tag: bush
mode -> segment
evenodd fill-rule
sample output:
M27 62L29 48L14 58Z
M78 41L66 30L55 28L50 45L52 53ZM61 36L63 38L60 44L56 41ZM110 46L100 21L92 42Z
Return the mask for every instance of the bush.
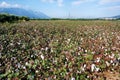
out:
M30 19L28 17L22 16L23 17L13 15L7 14L0 14L0 22L4 23L5 22L13 22L21 20L29 21Z

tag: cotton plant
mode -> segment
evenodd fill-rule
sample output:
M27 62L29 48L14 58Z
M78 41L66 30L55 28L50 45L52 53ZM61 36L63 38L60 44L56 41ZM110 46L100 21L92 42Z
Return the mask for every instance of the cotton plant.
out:
M100 79L104 79L102 75L109 71L117 73L119 73L120 57L119 53L120 49L119 44L119 39L120 33L119 22L115 21L61 21L40 21L36 20L36 21L32 20L27 22L9 23L1 24L0 31L0 79L44 79L49 80L53 79L54 80L58 79L75 80L83 80ZM119 26L114 26L117 25Z

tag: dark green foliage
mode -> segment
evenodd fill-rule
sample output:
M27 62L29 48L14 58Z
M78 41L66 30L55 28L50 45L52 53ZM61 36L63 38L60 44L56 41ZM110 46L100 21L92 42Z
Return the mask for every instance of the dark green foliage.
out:
M7 14L0 14L0 21L1 23L8 22L13 22L21 20L29 21L29 18L24 16L21 17L13 15Z

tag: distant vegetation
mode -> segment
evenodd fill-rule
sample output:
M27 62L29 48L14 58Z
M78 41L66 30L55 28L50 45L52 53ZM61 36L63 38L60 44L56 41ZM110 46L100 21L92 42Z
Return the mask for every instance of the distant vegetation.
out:
M21 20L28 21L29 19L30 18L24 16L20 17L22 16L18 16L7 14L0 14L0 22L13 22Z
M36 20L67 20L78 21L76 20L85 21L98 20L120 20L120 18L48 18L50 19L43 18L45 19L41 18L36 19L38 18L30 18L26 16L19 16L8 14L4 14L6 13L2 14L0 12L0 22L2 23L7 22L12 23L10 22L23 21Z
M120 20L120 18L56 18L44 19L38 18L40 19L31 19L34 20L69 20L78 21L76 20L84 21L88 21L91 20L89 21L94 20Z

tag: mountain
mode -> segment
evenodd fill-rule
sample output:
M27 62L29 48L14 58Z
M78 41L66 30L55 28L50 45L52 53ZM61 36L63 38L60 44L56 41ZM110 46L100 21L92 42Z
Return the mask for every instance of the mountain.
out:
M36 12L34 11L21 8L0 8L0 13L6 13L15 15L20 16L26 16L30 18L32 18L39 19L37 18L45 19L49 19L51 17L49 17L43 13L41 12Z
M120 15L115 16L111 17L114 18L118 19L119 18L120 20Z

